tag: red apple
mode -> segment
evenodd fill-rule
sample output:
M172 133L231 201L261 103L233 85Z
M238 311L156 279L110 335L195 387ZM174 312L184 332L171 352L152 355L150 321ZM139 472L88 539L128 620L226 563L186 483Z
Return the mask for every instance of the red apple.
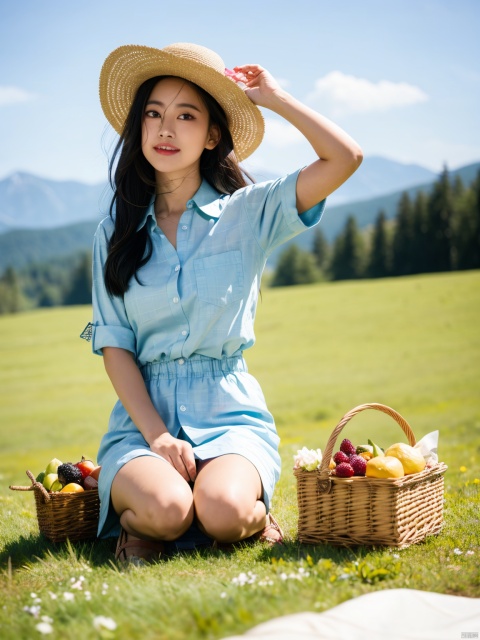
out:
M89 460L86 460L82 455L82 459L73 466L77 467L81 472L83 481L95 468L95 465L93 461Z
M98 481L101 469L101 466L96 466L91 472L89 475Z

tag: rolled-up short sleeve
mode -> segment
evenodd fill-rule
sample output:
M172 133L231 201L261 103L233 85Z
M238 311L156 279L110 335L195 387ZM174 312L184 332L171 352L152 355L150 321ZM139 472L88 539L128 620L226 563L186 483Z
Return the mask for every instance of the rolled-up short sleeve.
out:
M93 276L93 290L92 294L93 310L92 349L95 354L102 355L102 347L118 347L136 353L136 340L134 332L127 318L123 297L111 296L105 288L104 275L104 268L108 251L108 240L113 230L113 222L107 218L99 224L94 238L92 262Z
M299 214L296 205L296 184L301 169L278 180L251 185L244 191L244 200L246 212L257 240L264 251L268 255L280 245L319 222L324 211L326 200L322 201L306 211Z

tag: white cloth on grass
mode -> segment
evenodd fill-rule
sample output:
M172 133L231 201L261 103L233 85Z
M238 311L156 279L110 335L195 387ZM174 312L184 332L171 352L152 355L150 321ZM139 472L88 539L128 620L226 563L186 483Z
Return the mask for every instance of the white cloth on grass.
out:
M245 640L249 639L270 640L433 640L460 640L464 638L480 638L480 599L407 589L391 589L378 591L357 597L347 601L322 613L307 612L280 617L259 625L240 636L230 636L222 640Z

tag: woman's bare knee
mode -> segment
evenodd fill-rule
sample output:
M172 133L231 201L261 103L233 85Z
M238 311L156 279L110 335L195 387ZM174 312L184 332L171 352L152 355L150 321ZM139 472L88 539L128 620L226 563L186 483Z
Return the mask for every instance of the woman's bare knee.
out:
M152 539L173 540L182 535L192 524L194 515L192 491L189 486L172 466L166 462L152 457L143 457L131 461L119 471L112 485L112 503L123 527L130 533L139 537Z

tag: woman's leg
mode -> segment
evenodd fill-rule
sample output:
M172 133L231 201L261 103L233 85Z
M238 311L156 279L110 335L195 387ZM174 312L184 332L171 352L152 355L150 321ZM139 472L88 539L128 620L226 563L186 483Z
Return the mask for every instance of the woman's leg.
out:
M111 497L113 507L120 518L121 525L129 535L146 540L174 540L181 536L192 524L194 514L192 490L188 484L168 462L151 456L141 456L130 461L119 470L112 484Z
M261 500L263 492L260 477L254 465L243 456L234 454L228 454L219 457L200 462L197 476L194 487L193 494L196 516L205 533L221 543L226 543L239 541L252 535L263 529L267 523L266 509L264 504Z

